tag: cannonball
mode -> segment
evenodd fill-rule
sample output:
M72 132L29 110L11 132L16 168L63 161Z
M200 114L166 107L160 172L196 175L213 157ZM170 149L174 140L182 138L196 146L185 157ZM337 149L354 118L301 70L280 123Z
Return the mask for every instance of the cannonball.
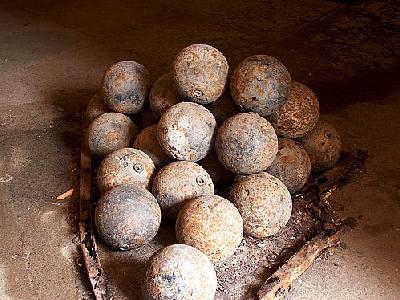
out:
M110 110L106 104L105 103L101 95L101 93L96 93L90 100L87 106L86 113L85 111L85 116L86 122L90 123L91 122L96 118L102 114L110 112Z
M237 208L228 200L216 195L204 195L190 201L183 207L178 216L175 227L177 239L180 243L184 243L196 248L204 253L214 262L222 261L232 256L235 250L241 242L243 237L243 220Z
M336 164L339 159L341 151L341 139L339 134L336 129L332 125L328 123L323 121L319 121L313 130L312 130L299 140L311 159L312 172L317 172L322 171L328 169L332 167Z
M214 47L204 44L194 44L185 48L178 53L172 65L172 70L175 86L178 92L184 99L204 105L212 102L216 100L222 95L227 83L229 66L226 59L223 54Z
M186 202L196 197L203 195L214 195L214 185L210 176L201 166L193 162L183 161L178 162L172 162L160 170L154 179L152 189L153 194L156 198L163 212L163 215L171 219L176 219L177 216L180 210Z
M254 113L239 113L224 122L218 131L215 142L215 150L220 161L227 169L236 174L250 174L257 173L266 169L272 162L275 158L278 148L278 139L273 128L267 120Z
M171 157L177 160L198 161L205 157L212 149L214 144L214 138L217 127L214 116L204 107L198 104L190 102L181 102L168 109L162 116L158 124L158 140L163 151Z
M280 229L286 225L291 215L292 205L290 193L284 184L278 179L267 173L263 172L261 173L245 176L239 179L235 184L231 192L230 198L239 211L243 219L244 225L244 234L258 238L264 238L276 234Z
M134 61L121 61L112 65L105 73L102 83L102 90L104 94L104 99L107 105L114 111L127 114L133 114L139 112L142 108L148 95L149 89L150 91L151 81L150 74L146 68L140 64Z
M121 250L128 250L146 244L152 240L158 231L161 221L161 211L153 195L143 187L138 185L121 185L113 188L104 194L98 202L95 211L95 225L100 236L108 245Z
M277 111L272 114L269 119L278 136L289 138L299 138L314 128L319 118L319 103L314 93L306 86L297 82L292 82L287 102Z
M207 172L210 175L214 185L223 188L229 187L233 180L233 174L228 170L220 163L216 154L213 150L212 152L208 154L205 158L198 162Z
M152 110L156 115L157 117L161 117L161 116L167 109L176 104L182 101L181 97L179 96L174 87L173 78L171 73L168 73L161 76L153 85L150 92L149 102Z
M224 92L222 96L215 101L207 105L206 106L206 107L214 116L218 125L220 125L224 122L230 117L238 113L239 112L235 102L233 100L229 92Z
M288 189L292 194L301 189L307 181L311 171L311 162L307 153L300 144L292 140L285 138L281 138L278 140L279 148L276 158L266 170L270 174L274 176L284 183Z
M157 137L157 125L154 125L147 127L138 134L133 144L133 148L138 149L142 151L148 155L152 160L156 168L160 168L167 164L169 160L169 158L162 150L158 142Z
M97 185L101 193L104 192L118 185L125 184L133 184L140 185L146 188L148 187L155 173L156 168L153 162L149 156L141 150L130 148L124 148L117 150L108 155L103 159L97 172Z
M127 147L130 145L130 141L136 137L137 133L137 127L130 118L120 113L104 113L95 119L89 126L87 133L87 143L91 153L94 155L98 155L103 156L121 148Z
M256 112L262 116L267 116L279 109L287 100L291 78L289 73L285 66L277 59L271 56L263 55L256 55L247 58L240 62L231 75L230 84L230 88L232 96L238 106L248 111Z
M174 244L166 247L155 253L150 259L146 273L145 292L145 299L162 300L213 300L216 292L217 284L217 279L215 270L213 265L205 254L195 248L182 244Z

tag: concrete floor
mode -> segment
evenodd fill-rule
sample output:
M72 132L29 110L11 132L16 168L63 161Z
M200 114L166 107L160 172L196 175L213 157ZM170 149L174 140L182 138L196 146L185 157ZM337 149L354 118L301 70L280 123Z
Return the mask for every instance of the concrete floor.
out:
M345 247L336 251L334 255L322 258L293 285L288 299L398 299L400 294L400 155L400 120L400 8L397 0L366 1L361 5L352 5L342 2L317 0L289 1L154 1L103 1L75 0L58 2L46 0L28 1L0 1L0 238L0 299L87 299L87 289L77 258L75 197L66 203L55 200L56 196L77 185L80 117L79 112L98 88L104 69L112 63L124 59L137 60L145 65L156 78L168 70L174 54L181 48L193 42L204 42L216 46L226 55L231 66L247 56L254 54L268 54L276 56L286 64L294 79L309 85L319 96L322 113L338 127L346 148L367 148L370 154L367 172L357 181L350 184L334 196L344 215L355 217L359 225L344 236Z

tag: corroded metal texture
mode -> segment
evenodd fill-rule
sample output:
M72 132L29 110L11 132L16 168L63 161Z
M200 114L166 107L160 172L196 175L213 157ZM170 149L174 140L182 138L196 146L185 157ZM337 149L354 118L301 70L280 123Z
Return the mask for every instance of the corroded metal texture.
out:
M105 103L101 94L102 93L96 93L90 100L87 106L85 113L85 122L89 123L102 114L110 112L110 110Z
M146 188L149 187L151 180L155 174L156 168L153 162L149 156L141 150L130 148L122 148L106 156L101 163L97 173L97 186L102 193L116 186L124 184L133 184L140 185Z
M149 265L146 272L145 295L145 299L158 300L213 300L217 286L217 279L215 270L213 265L205 254L195 248L182 244L173 244L162 249L150 258Z
M214 116L216 120L218 125L220 125L224 122L230 117L238 113L239 111L236 105L229 92L230 91L225 91L217 100L207 105L206 106L206 107Z
M147 98L149 90L150 90L151 82L150 74L145 67L138 63L133 61L121 61L112 65L105 73L102 83L102 91L104 95L104 100L108 106L114 111L129 114L137 113L141 110Z
M212 149L214 144L214 138L217 128L216 122L214 116L204 107L198 104L190 102L182 102L173 106L166 111L161 118L158 125L158 140L164 152L174 159L192 161L198 161L205 157Z
M173 162L161 169L154 179L152 191L158 202L163 212L163 216L175 220L179 212L186 202L199 196L206 195L214 195L214 185L210 176L202 167L197 164L192 162L181 161L179 162Z
M235 250L241 242L243 237L243 220L237 208L228 200L216 195L201 196L190 201L183 207L178 216L176 224L176 235L179 242L187 244L196 248L204 253L214 262L222 261L232 256Z
M182 98L179 96L174 87L173 78L171 73L166 73L156 80L151 89L149 99L150 107L157 117L161 117L161 116L167 109L176 104L182 101Z
M97 204L95 214L95 222L97 230L101 237L108 245L121 250L128 250L146 244L153 239L157 232L161 222L161 210L152 194L143 187L136 185L120 185L112 189L104 194Z
M312 172L316 172L328 169L334 166L338 160L340 156L341 150L341 139L339 134L335 128L330 124L323 121L319 121L312 131L307 134L300 140L302 145L307 152L311 160Z
M306 86L297 82L292 82L291 85L288 100L282 107L268 118L275 130L278 136L289 138L299 138L314 128L319 118L319 103L315 94Z
M291 78L289 73L285 66L280 61L273 57L265 55L256 55L244 59L234 70L231 76L230 83L230 88L232 96L238 106L248 111L255 112L263 116L267 116L279 109L287 100Z
M266 169L272 162L275 158L278 148L278 139L273 128L267 120L254 113L240 113L225 121L218 131L215 143L215 150L220 161L227 169L237 174L250 174L257 173Z
M284 184L278 179L267 173L263 172L262 173L246 176L239 179L235 184L231 192L230 199L238 209L243 218L244 226L244 234L258 238L264 238L276 234L280 229L286 225L291 215L292 205L290 193Z
M172 71L175 84L177 91L184 99L204 105L212 102L216 100L222 95L227 83L229 67L226 59L222 53L213 47L205 44L194 44L185 48L178 53L172 65Z
M286 138L281 138L278 140L279 148L277 155L271 166L266 169L268 173L274 176L283 182L292 194L296 192L304 186L308 179L311 171L311 162L307 153L301 145L301 144Z
M152 160L154 164L158 169L164 166L168 163L169 159L168 155L165 154L159 144L157 137L157 125L153 125L148 127L147 127L138 134L133 144L133 148L139 149L148 155Z
M129 146L131 139L135 138L137 134L137 127L130 118L120 113L104 113L94 120L89 126L87 134L87 143L92 155L104 156L116 150Z

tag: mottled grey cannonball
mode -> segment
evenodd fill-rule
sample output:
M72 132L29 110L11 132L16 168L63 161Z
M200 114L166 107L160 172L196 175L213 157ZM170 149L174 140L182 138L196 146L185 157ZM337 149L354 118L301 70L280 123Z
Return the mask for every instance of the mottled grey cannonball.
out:
M267 120L254 113L239 113L224 122L218 131L215 142L215 150L220 161L227 169L237 174L250 174L257 173L266 169L272 162L275 158L278 148L278 139L273 128Z
M204 253L214 262L222 261L233 255L234 252L241 242L243 237L243 220L237 208L228 200L216 195L205 195L191 200L183 207L178 216L176 223L176 234L178 242L187 244L198 249Z
M90 100L87 106L87 108L85 112L85 116L86 122L90 123L91 122L96 118L102 114L110 112L110 110L105 103L101 95L101 93L96 93Z
M248 111L256 112L262 116L267 116L279 109L287 100L291 78L289 73L285 66L277 59L271 56L263 55L256 55L247 58L240 62L231 75L230 84L230 88L232 96L238 106Z
M154 179L153 184L152 191L163 211L164 216L171 219L176 219L179 212L186 202L196 197L203 195L214 195L214 185L210 176L202 167L195 163L184 161L179 162L172 162L159 171Z
M172 68L173 77L175 82L175 86L178 92L184 99L204 105L212 102L216 100L222 95L227 83L229 66L226 59L223 54L214 47L204 44L194 44L185 48L178 53L173 63Z
M151 109L155 113L157 117L161 117L161 116L167 109L176 104L183 101L180 96L179 96L174 87L173 78L171 72L163 75L154 83L150 93L149 101Z
M120 113L104 113L95 119L89 126L87 133L87 143L90 150L91 154L103 156L108 154L116 150L129 146L131 139L135 138L137 134L137 127L130 118Z
M206 107L214 116L218 125L220 125L224 122L230 117L238 113L239 111L229 92L224 92L222 96L215 101L207 105L206 106Z
M153 195L144 188L138 185L121 185L111 189L103 195L97 204L95 214L95 222L97 230L102 239L109 245L121 250L128 250L146 244L152 240L157 233L161 222L161 211Z
M231 191L230 199L238 209L243 218L244 226L244 234L258 238L264 238L276 234L280 229L286 225L291 215L292 205L290 193L284 184L278 179L267 173L263 172L262 173L245 176L238 180Z
M166 247L155 253L150 259L146 274L145 291L145 299L158 300L213 300L216 292L217 284L217 279L215 270L213 265L205 254L195 248L182 244L174 244Z
M278 136L289 138L298 138L304 135L311 130L312 130L318 121L319 117L319 103L314 93L306 86L297 82L292 82L287 102L277 111L272 114L269 119Z
M319 121L313 130L312 130L303 137L302 137L300 141L302 145L308 154L311 160L312 172L316 172L321 171L328 169L332 167L336 164L340 157L341 149L341 139L339 134L335 128L330 124L323 121Z
M105 157L101 163L97 173L97 185L100 191L104 192L116 186L123 184L133 184L140 185L146 188L148 188L156 170L154 163L148 155L140 150L131 148L123 148L113 152Z
M311 163L308 154L300 144L292 140L284 138L280 138L278 141L279 145L279 149L276 158L266 170L270 174L274 176L284 183L288 189L290 193L294 193L303 187L307 181L311 171Z
M162 116L158 124L158 140L163 151L171 157L177 160L198 161L205 157L212 149L214 144L214 138L217 128L214 116L204 107L198 104L190 102L181 102L168 109Z
M134 61L121 61L112 65L105 73L102 83L102 91L104 94L104 102L114 111L127 114L131 114L139 112L142 108L148 95L149 89L150 91L151 81L150 74L144 66Z
M213 150L212 152L208 154L205 158L198 162L207 172L210 175L213 182L215 186L217 186L221 188L226 188L230 186L233 180L234 175L221 164L215 152Z
M136 138L133 144L133 148L139 149L148 155L152 160L157 168L160 168L167 164L169 160L169 158L162 150L158 142L157 137L157 125L153 125L146 128L139 133Z

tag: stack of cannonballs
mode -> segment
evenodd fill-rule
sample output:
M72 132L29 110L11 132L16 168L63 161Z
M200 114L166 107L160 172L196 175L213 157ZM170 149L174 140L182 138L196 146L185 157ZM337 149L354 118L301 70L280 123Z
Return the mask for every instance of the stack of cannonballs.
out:
M102 158L97 174L97 186L102 195L96 207L95 220L98 233L107 244L121 250L129 250L149 243L157 234L162 218L175 222L176 237L179 243L165 247L150 258L144 289L148 299L213 299L218 284L213 264L228 259L243 240L243 234L260 239L274 235L288 223L292 208L291 195L304 186L312 170L316 172L332 167L338 160L341 148L340 137L332 126L319 120L319 105L316 96L307 86L293 81L286 67L276 58L265 55L257 55L246 58L229 74L229 66L223 54L209 45L193 44L180 51L173 62L171 72L163 75L152 84L150 74L143 65L133 61L121 61L111 66L104 75L101 92L90 100L86 116L90 123L87 133L87 143L92 155ZM133 120L147 104L159 122L139 132ZM215 194L215 187L230 185L233 177L229 200Z

